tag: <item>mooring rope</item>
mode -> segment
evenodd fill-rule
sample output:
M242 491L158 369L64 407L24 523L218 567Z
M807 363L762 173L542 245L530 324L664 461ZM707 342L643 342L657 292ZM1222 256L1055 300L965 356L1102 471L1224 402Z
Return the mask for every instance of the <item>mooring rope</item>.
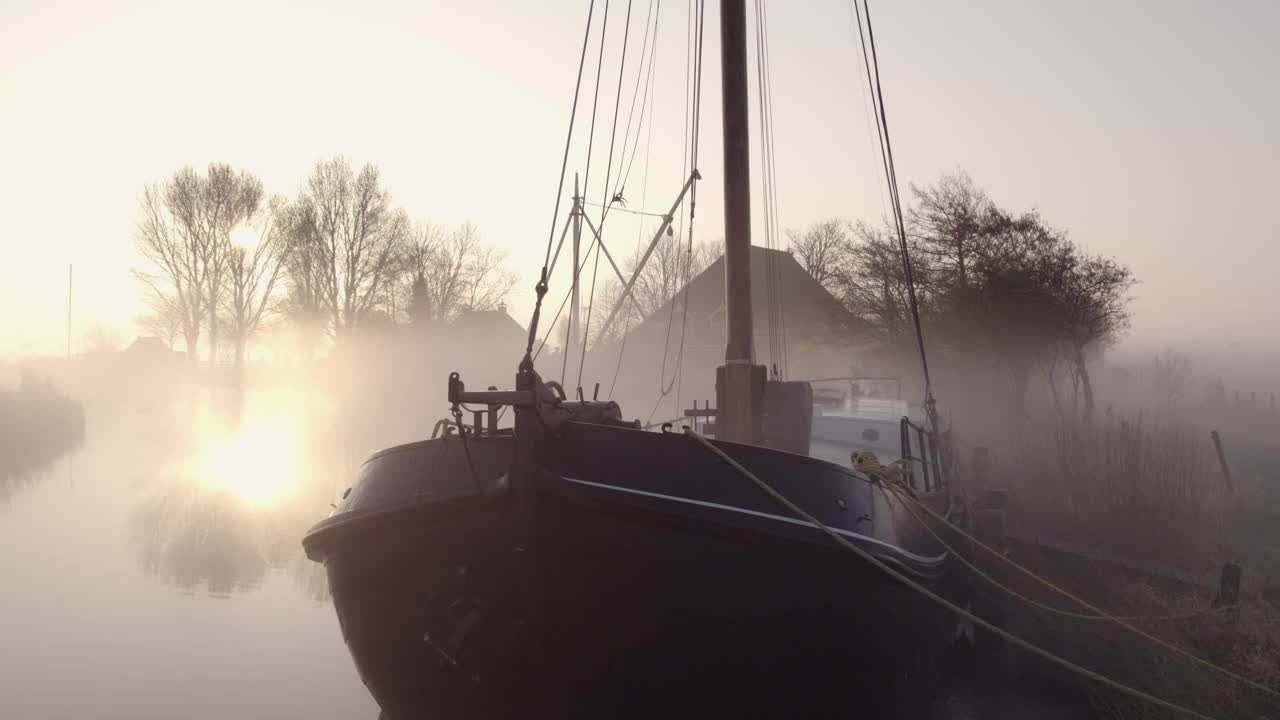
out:
M1129 618L1113 615L1032 571L948 520L917 499L888 485L880 485L907 502L908 509L931 534L938 537L932 528L910 508L911 503L918 506L936 520L944 524L978 547L1039 583L1096 614L1086 615L1051 607L1026 597L1003 585L976 568L940 538L940 542L949 549L965 564L991 582L1012 595L1050 612L1086 620L1108 620L1166 649L1235 681L1275 697L1280 697L1280 692L1259 682L1239 674L1201 657L1180 646L1150 633L1130 623L1128 619L1178 620L1218 611L1217 607L1180 616Z
M1017 646L1067 670L1150 704L1181 714L1203 720L1215 720L1211 716L1143 691L1084 667L1040 647L1004 629L945 598L849 541L752 473L702 435L685 426L683 432L727 464L781 505L825 534L841 547L853 553L899 582L953 613L963 617Z
M908 503L906 509L937 541L941 545L972 571L997 588L1017 599L1047 612L1071 618L1088 621L1172 621L1185 620L1225 610L1227 606L1201 608L1185 613L1166 615L1116 615L1103 612L1093 613L1080 613L1049 605L1023 594L1003 583L967 559L958 549L948 542ZM947 522L947 526L968 538L973 538L957 525ZM888 490L901 498L906 494L897 488ZM925 507L918 499L908 495L904 498ZM1035 576L1037 581L1052 586L1047 580Z

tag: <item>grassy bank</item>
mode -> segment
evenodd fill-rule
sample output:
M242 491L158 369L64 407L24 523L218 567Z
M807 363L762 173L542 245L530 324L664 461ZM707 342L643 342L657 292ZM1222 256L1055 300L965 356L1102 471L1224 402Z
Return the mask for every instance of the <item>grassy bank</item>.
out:
M1095 548L1100 552L1135 563L1190 572L1202 570L1223 552L1225 520L1233 502L1207 434L1177 420L1143 417L1124 418L1110 412L1093 424L1056 418L1023 424L1014 430L996 481L1010 490L1010 531L1014 534L1066 546Z
M1006 528L1012 557L1045 578L1113 614L1133 618L1137 626L1208 661L1273 688L1280 687L1280 609L1274 604L1273 565L1255 560L1267 557L1276 539L1240 529L1261 527L1255 518L1268 507L1267 473L1279 470L1264 460L1280 454L1280 438L1262 439L1263 452L1228 454L1234 482L1228 484L1206 429L1172 418L1108 413L1092 423L1053 418L1026 422L1011 430L984 477L969 481L1009 489ZM1139 689L1218 718L1273 717L1276 698L1244 686L1110 622L1072 618L1036 607L981 582L987 609L1013 632L1077 663ZM1111 718L1158 718L1172 715L1102 689L1090 681L1074 679L1024 653L1005 650L1006 667L1018 675L1053 676L1094 698L1098 714ZM1078 612L1083 608L990 558L985 567L1016 591L1056 608ZM1223 562L1241 563L1245 578L1240 604L1232 610L1211 610ZM1242 433L1223 433L1230 440Z

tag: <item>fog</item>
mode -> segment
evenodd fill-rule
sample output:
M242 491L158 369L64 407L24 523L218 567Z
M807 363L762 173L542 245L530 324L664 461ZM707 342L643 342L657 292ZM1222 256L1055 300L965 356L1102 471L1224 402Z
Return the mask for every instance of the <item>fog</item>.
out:
M539 373L574 394L618 401L624 418L651 430L716 401L715 373L726 355L719 39L708 31L704 126L693 124L688 8L638 3L580 55L585 6L512 3L496 12L440 3L313 8L236 1L205 9L142 0L109 11L91 4L8 3L0 16L0 334L0 717L376 718L379 712L351 664L320 567L303 556L301 536L329 513L373 452L432 437L449 414L447 376L458 371L468 389L510 388L527 349ZM756 359L774 379L812 381L820 395L853 394L856 377L899 378L902 399L919 406L930 390L954 444L948 463L964 493L1009 489L1012 534L1196 575L1239 562L1272 624L1280 575L1280 300L1272 207L1280 151L1274 4L1036 7L986 2L885 4L876 14L902 187L905 245L917 263L923 348L918 345L848 9L840 3L773 7L769 169L752 154L753 302ZM598 86L582 85L576 139L562 146L580 58ZM585 225L573 233L571 190L581 179ZM751 88L753 154L760 131L761 85ZM550 264L549 290L535 313L540 270ZM704 179L679 195L695 164ZM580 303L571 307L575 257ZM631 58L617 48L630 31Z

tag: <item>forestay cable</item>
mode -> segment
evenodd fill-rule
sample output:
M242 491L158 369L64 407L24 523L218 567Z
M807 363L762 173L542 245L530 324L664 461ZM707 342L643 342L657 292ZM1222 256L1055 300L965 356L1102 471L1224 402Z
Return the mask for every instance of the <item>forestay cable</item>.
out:
M525 357L528 363L532 363L533 346L536 340L542 301L548 286L548 270L562 196L568 159L570 152L583 71L585 64L585 58L589 42L595 0L591 0L589 9L572 104L556 197L546 251L539 281L535 286L536 300L530 323Z
M932 431L937 434L939 430L926 349L923 336L914 272L907 241L884 99L880 80L878 60L868 2L864 0L861 12L855 3L855 17L857 21L870 90L875 98L878 118L877 127L881 143L882 156L900 247L911 312L920 356L925 387L925 407L929 417ZM862 13L866 13L866 36L862 31ZM867 40L871 43L869 57L867 51Z

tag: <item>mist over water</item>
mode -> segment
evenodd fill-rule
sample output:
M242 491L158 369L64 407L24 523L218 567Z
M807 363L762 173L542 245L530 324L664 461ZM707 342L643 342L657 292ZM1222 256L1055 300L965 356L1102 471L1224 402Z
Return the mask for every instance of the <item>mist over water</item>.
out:
M472 390L512 389L534 316L536 371L574 396L618 401L623 418L652 431L717 404L716 369L726 363L725 167L717 3L614 5L567 3L370 3L299 12L292 4L237 0L200 7L132 0L118 4L8 3L0 20L0 504L0 718L377 718L379 713L345 646L323 568L303 555L302 536L333 509L373 452L431 437L451 415L445 392L452 371ZM1087 569L1045 561L1038 570L1121 612L1162 616L1207 603L1226 564L1243 566L1242 622L1163 627L1161 633L1280 687L1280 299L1272 197L1280 179L1274 31L1280 6L1132 2L1104 13L1081 3L876 3L875 87L855 3L821 5L753 2L747 105L754 359L778 380L811 381L820 406L852 408L854 395L890 398L852 378L890 378L918 416L930 389L949 432L956 507L1007 490L1007 537L1081 558ZM1165 664L1161 655L1025 611L1006 598L998 617L1064 656L1214 715L1231 716L1259 698ZM996 667L987 687L951 698L950 717L1052 716ZM539 270L550 288L533 314ZM1112 562L1150 577L1095 570Z
M324 515L350 473L326 426L322 397L302 389L167 387L165 397L141 401L126 381L116 388L98 387L86 403L84 445L7 485L0 513L0 574L5 578L0 630L0 716L19 718L229 718L373 718L377 710L354 672L328 599L322 568L303 558L299 539L307 527Z

